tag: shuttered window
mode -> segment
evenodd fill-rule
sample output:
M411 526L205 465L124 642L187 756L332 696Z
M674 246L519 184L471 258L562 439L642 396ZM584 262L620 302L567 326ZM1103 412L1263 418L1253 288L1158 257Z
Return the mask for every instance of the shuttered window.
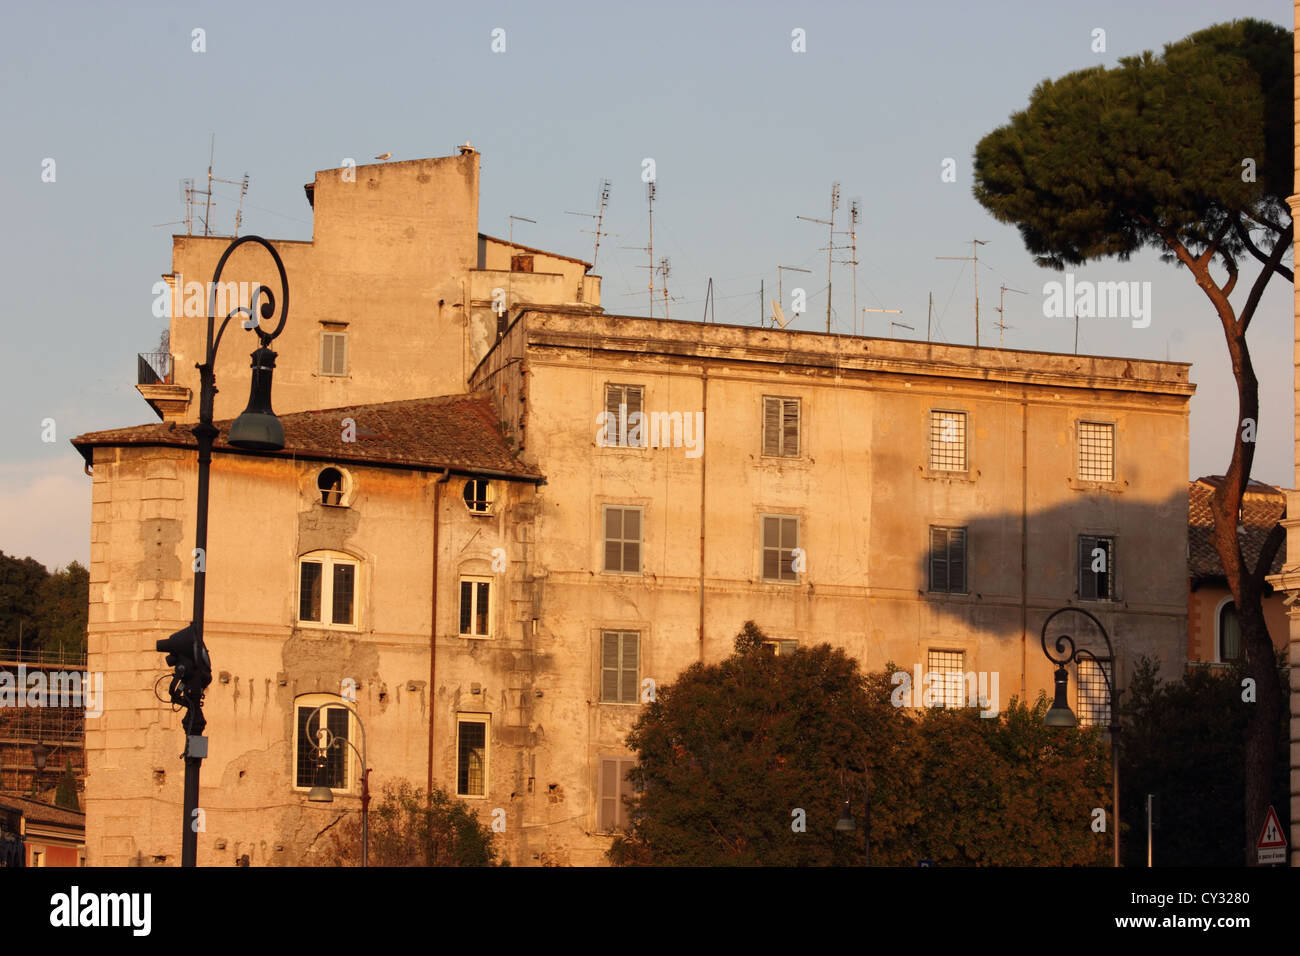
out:
M320 371L322 375L337 376L343 376L347 374L347 332L322 332L321 337L321 356Z
M930 592L967 593L966 570L966 528L930 527Z
M1115 550L1113 537L1103 536L1079 535L1079 584L1078 595L1081 600L1098 601L1114 601L1114 566Z
M626 778L628 773L636 764L634 758L618 757L601 757L599 769L599 795L598 828L601 833L628 829L630 825L628 810L623 802L623 797L632 797L635 793L634 784Z
M762 579L768 581L798 582L798 574L793 568L794 550L799 547L799 518L795 516L763 515L761 519L762 523Z
M800 453L800 435L801 399L795 398L763 396L763 455L774 457L798 457Z
M612 703L637 703L639 684L639 633L628 631L603 631L601 638L601 701Z
M604 510L604 571L619 573L641 573L641 508L606 506Z
M644 386L613 384L606 384L605 400L607 438L604 444L608 447L644 447L646 442L645 424L643 420ZM639 418L633 419L634 413Z

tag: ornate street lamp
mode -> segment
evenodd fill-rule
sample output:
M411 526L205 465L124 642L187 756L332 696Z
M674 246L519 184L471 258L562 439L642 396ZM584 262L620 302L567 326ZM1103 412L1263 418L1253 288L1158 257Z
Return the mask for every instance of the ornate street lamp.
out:
M326 781L325 769L327 752L335 745L341 742L348 744L361 760L362 770L361 810L362 814L362 867L368 867L368 808L370 800L368 781L370 771L366 756L367 747L365 729L359 716L353 708L339 703L328 703L316 707L308 716L303 728L308 742L318 753L318 763L316 781L307 798L310 803L333 803L333 794ZM361 750L348 738L341 738L329 731L327 727L319 727L319 713L330 708L338 708L347 711L356 721L361 733ZM311 730L313 717L317 719L319 728L314 741Z
M1042 625L1041 642L1044 653L1056 665L1054 702L1044 719L1044 724L1049 727L1072 728L1077 726L1077 719L1069 707L1067 697L1068 679L1067 664L1089 659L1096 663L1106 683L1110 705L1108 730L1111 738L1112 792L1113 866L1120 867L1119 768L1119 746L1118 695L1112 675L1107 673L1106 664L1114 666L1115 657L1110 638L1100 621L1088 611L1075 607L1065 607L1050 613ZM1067 612L1081 614L1094 622L1106 645L1108 655L1100 658L1087 648L1076 648L1074 639L1068 634L1059 635L1053 643L1055 654L1048 649L1047 628L1053 618Z
M50 749L38 741L31 751L35 772L33 776L32 793L33 799L39 799L39 784L40 774L46 769Z
M186 628L156 643L158 652L168 653L167 663L176 667L169 691L172 702L186 709L182 724L186 733L183 825L181 866L194 867L197 853L199 779L201 763L207 754L206 722L202 712L203 692L211 681L211 662L203 640L207 553L207 532L211 452L218 432L212 422L216 389L214 366L219 344L229 321L238 314L247 317L241 327L257 332L260 345L252 354L252 384L248 408L233 422L228 440L232 446L252 450L277 450L284 447L283 427L269 405L275 354L269 345L282 332L288 313L289 291L284 266L276 250L260 236L247 236L234 240L219 258L209 290L205 360L196 366L200 373L200 420L192 430L198 442L198 488L192 621ZM276 316L276 300L270 289L260 284L254 286L248 307L230 311L214 335L216 293L223 268L233 252L244 243L256 243L268 251L278 271L281 294L278 322L272 332L264 332L259 322Z

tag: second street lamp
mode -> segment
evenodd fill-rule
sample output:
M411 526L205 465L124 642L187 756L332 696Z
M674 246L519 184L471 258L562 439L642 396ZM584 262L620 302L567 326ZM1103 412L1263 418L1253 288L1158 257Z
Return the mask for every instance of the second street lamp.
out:
M201 763L207 754L206 722L202 712L203 693L211 680L211 663L203 638L206 585L208 512L211 454L218 432L212 421L216 388L214 365L220 342L229 321L239 314L247 317L241 327L257 332L260 347L252 354L253 375L249 405L230 428L229 444L249 450L277 450L284 447L283 429L270 407L271 379L275 356L269 345L282 332L288 313L289 293L285 268L273 245L256 235L235 239L219 258L209 290L205 360L196 366L200 374L200 419L192 430L198 445L197 507L192 620L187 627L156 643L157 651L168 654L167 663L176 667L169 692L172 702L186 710L181 722L186 733L184 795L181 866L196 866L197 851L199 780ZM276 317L276 297L266 285L254 284L248 307L231 310L214 334L217 291L225 264L235 250L246 243L257 243L269 253L278 271L281 297L277 323L270 333L263 331L259 321Z
M368 766L365 728L356 710L343 704L331 703L318 706L308 716L304 725L304 735L318 754L318 764L315 784L309 792L307 800L314 803L333 803L333 793L327 782L326 766L328 751L339 742L349 745L361 760L362 772L361 804L362 822L362 867L368 867L368 808L370 800L368 781L370 770ZM361 733L361 750L357 749L349 737L340 737L334 734L326 727L320 725L320 712L329 709L343 709L355 720ZM313 718L317 719L318 728L316 741L312 739L311 727Z

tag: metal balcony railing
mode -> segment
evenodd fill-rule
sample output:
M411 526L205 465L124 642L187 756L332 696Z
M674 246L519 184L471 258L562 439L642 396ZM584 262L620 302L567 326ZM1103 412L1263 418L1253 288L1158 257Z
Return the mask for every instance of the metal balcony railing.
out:
M148 353L138 353L138 385L173 384L172 374L173 370L172 355L168 352L152 352Z

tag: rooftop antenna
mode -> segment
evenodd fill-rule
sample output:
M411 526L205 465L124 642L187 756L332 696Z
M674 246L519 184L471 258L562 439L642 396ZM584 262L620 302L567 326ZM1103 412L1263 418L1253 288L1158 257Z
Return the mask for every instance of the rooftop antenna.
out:
M862 324L863 334L865 334L867 326L865 316L866 312L867 313L902 314L902 310L888 309L882 309L868 308L864 307L861 311L862 319ZM855 335L858 333L855 325Z
M926 340L928 344L931 340L931 322L933 303L933 296L932 291L929 294L929 300L927 312L927 335Z
M978 286L978 245L987 244L987 241L972 239L973 253L972 257L935 257L938 259L956 261L974 261L975 316L975 346L979 348L979 309Z
M665 310L665 319L669 319L669 295L667 287L667 278L670 272L670 260L666 257L662 257L658 269L659 273L663 278L663 294Z
M650 317L654 318L654 281L655 269L653 253L653 206L656 190L656 184L652 179L647 185L648 217L648 244L647 248L650 278L649 288Z
M610 195L611 180L603 179L601 186L600 201L598 214L591 214L566 211L566 214L582 216L597 219L595 230L581 230L586 233L595 235L595 245L592 263L592 270L595 271L601 237L607 235L615 235L602 232L603 217Z
M512 261L509 263L510 267L507 273L507 290L506 294L507 304L507 308L513 306L512 285L512 278L514 270L514 253L515 245L513 241L513 230L515 221L521 221L536 224L536 220L525 217L513 215L509 215L509 240L511 252L510 253Z
M213 182L241 186L234 226L234 236L237 237L242 221L242 205L249 186L249 175L245 173L242 180L229 180L214 176L213 163L215 148L215 134L211 134L210 143L210 157L207 175L207 188L202 191L196 189L192 178L181 180L185 190L186 214L185 222L187 236L193 235L194 208L200 195L204 196L203 235L210 236L214 234L211 218Z
M713 294L713 279L709 276L704 307L704 313L702 317L702 323L708 320L711 306L714 308L714 313L713 320L716 324L716 313L715 311L716 301Z
M783 271L790 271L811 274L811 270L795 267L782 266L778 266L778 301L783 308L785 301L783 295ZM782 321L778 324L783 328L788 320L785 320L782 312ZM773 314L775 323L779 309L774 309Z
M999 327L999 349L1003 348L1003 334L1006 328L1015 328L1004 323L1004 301L1005 293L1009 291L1018 294L1028 294L1022 290L1013 289L1008 287L1003 283L1000 287L1000 294L998 311L999 315L998 325Z
M852 284L853 314L855 318L859 314L856 302L856 278L858 262L856 256L856 229L860 216L860 203L858 199L851 200L850 213L851 219L849 232L850 238L851 258L845 263L852 266ZM855 326L855 336L857 330Z
M891 321L890 326L890 339L894 338L893 332L895 328L902 328L915 331L912 326L901 323Z
M831 271L834 242L834 213L838 207L840 186L839 182L833 182L832 187L830 220L824 220L802 216L795 216L799 219L815 223L828 225L830 233L828 248L827 331L829 333L831 329Z

